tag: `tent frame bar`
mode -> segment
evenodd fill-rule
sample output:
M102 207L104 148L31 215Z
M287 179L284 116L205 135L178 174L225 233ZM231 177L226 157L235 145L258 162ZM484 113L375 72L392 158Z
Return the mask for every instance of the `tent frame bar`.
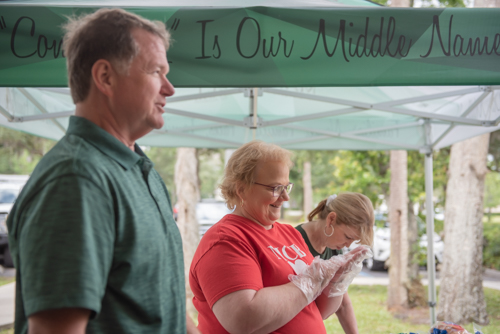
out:
M170 103L175 102L179 102L193 100L207 98L223 96L232 95L240 93L245 92L246 88L240 88L236 89L230 89L211 92L201 93L189 95L185 95L176 97L177 96L168 97L167 102Z
M312 129L293 125L284 125L283 127L297 130L321 134L325 135L329 137L334 137L343 138L361 141L368 142L373 142L389 146L390 147L398 147L404 149L417 150L421 147L413 145L402 145L387 141L380 140L373 138L367 138L359 136L348 134L350 133L338 133L321 130Z
M154 133L161 134L173 134L181 136L189 137L209 141L216 142L228 145L232 147L238 147L242 144L240 143L218 139L216 138L203 136L192 134L185 133L180 131L172 130L162 131L164 130L155 130Z
M5 110L1 104L0 107L0 114L1 114L5 117L6 117L9 122L15 122L14 117L14 116L9 113L6 109Z
M465 117L477 107L491 92L491 90L485 90L478 99L477 99L470 105L468 109L464 111L464 113L460 116ZM455 123L450 124L450 125L447 130L443 132L439 138L432 144L432 146L436 146L452 129L456 127Z
M182 110L165 107L164 109L165 113L167 113L186 117L199 119L216 122L228 125L245 127L244 123L245 122L241 121L232 120L220 117L205 115L197 113L185 111Z
M12 122L19 122L19 123L32 121L45 120L49 120L71 116L75 114L75 110L70 110L72 111L66 111L54 113L41 114L37 115L24 116L16 117L13 118Z
M297 92L291 91L275 88L264 88L263 91L269 93L280 95L289 96L299 98L312 100L321 102L325 102L338 104L351 106L360 109L371 109L373 106L369 104L365 103L356 102L356 101L342 99L317 95Z
M264 121L262 126L275 126L284 124L304 121L321 118L326 117L336 116L363 111L363 110L356 107L351 108L347 108L334 110L318 113L307 115L293 117L285 118L280 119L271 121Z
M426 95L418 97L374 104L361 103L354 101L315 95L306 93L296 92L273 88L264 88L263 91L269 93L324 102L340 104L353 107L357 109L341 109L337 111L340 112L350 110L351 112L356 110L360 111L372 109L382 111L413 116L421 118L429 118L467 125L494 126L495 121L485 121L469 119L463 119L459 117L435 114L394 107L396 105L415 102L420 102L445 97L457 96L491 90L491 86L478 86L476 87L431 95ZM308 120L298 117L311 117L318 118L328 116L327 112L312 115L289 118L283 121L287 123L297 121ZM264 125L273 125L282 124L279 119L271 122L264 122Z
M427 262L428 284L428 302L430 310L430 322L432 326L436 321L436 299L435 272L434 236L434 215L433 192L433 159L432 150L425 152L425 181L426 203L427 246ZM430 120L426 119L425 121L426 137L426 142L430 144L431 138L431 129Z
M379 107L390 107L405 104L432 100L440 98L456 96L460 96L469 94L476 93L483 91L489 88L488 86L479 86L471 88L458 90L434 94L427 95L423 95L418 97L395 100L387 102L383 102L376 105Z
M22 94L39 110L44 114L51 114L24 88L17 88L18 91ZM51 122L65 134L66 132L65 128L56 120L52 118L50 118Z

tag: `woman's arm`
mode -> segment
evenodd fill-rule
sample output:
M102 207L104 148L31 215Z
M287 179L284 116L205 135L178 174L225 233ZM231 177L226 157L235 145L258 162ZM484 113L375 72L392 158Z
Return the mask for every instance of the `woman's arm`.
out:
M201 333L197 328L193 321L187 312L186 313L186 328L187 334L201 334Z
M237 291L229 294L221 298L214 304L212 309L220 324L229 332L233 334L268 333L273 331L283 326L296 316L302 309L308 305L307 299L303 292L292 283L288 283L283 285L264 288L258 291L246 289Z
M323 321L329 317L334 313L338 312L343 300L343 295L338 296L329 298L326 290L315 300L317 306L321 314Z
M345 293L341 304L339 308L336 313L340 323L345 333L346 334L358 334L358 330L357 323L352 303L347 293Z

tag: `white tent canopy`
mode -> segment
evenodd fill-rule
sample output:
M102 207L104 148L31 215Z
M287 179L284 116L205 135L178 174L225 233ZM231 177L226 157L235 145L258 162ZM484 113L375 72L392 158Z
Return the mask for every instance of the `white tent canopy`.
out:
M149 134L139 141L140 145L152 146L179 147L233 148L253 139L259 139L278 144L289 149L318 149L377 150L402 149L429 152L468 138L496 130L500 127L500 86L439 86L401 87L316 87L294 88L179 88L173 97L167 98L164 127ZM67 127L69 116L75 112L68 88L0 88L0 125L56 140L63 136Z

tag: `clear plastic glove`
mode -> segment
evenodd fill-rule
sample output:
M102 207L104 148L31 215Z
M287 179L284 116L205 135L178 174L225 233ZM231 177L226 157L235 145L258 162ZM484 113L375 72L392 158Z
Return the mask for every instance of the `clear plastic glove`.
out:
M373 256L373 254L369 246L361 245L348 253L331 258L336 258L341 263L340 267L332 279L329 285L324 291L328 293L328 297L334 297L342 295L346 293L349 285L351 284L355 276L357 276L362 269L363 266L362 261Z
M311 264L298 275L294 275L290 274L288 277L290 281L296 285L304 294L308 300L308 304L315 300L328 285L342 264L340 261L323 260L318 257L315 257Z

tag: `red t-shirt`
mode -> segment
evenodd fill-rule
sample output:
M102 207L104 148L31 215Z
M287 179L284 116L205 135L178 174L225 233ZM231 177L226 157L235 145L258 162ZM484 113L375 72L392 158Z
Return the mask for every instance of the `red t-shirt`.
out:
M208 230L201 240L195 254L191 265L189 278L192 291L194 295L193 303L199 313L198 318L200 332L209 334L228 333L221 325L212 311L212 306L221 298L233 292L245 289L259 290L265 287L277 286L289 283L288 275L299 273L312 262L313 257L299 232L289 225L274 222L272 229L268 230L247 219L230 213ZM272 333L326 333L322 318L314 301L307 306L288 323Z

